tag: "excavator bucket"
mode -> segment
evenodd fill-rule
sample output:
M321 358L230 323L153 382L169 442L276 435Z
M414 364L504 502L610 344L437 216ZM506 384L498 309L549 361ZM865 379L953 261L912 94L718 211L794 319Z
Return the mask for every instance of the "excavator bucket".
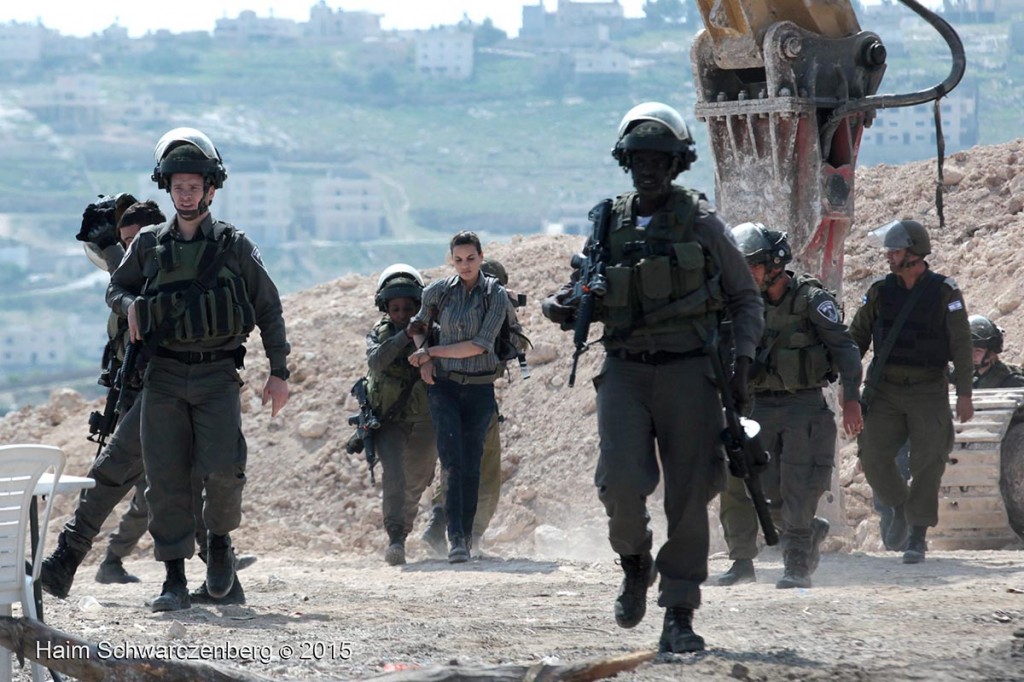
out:
M716 170L716 198L721 214L732 223L756 221L787 232L797 260L803 270L819 275L830 289L841 290L844 242L853 218L854 172L863 130L873 120L873 110L855 113L843 119L826 140L822 139L821 126L836 107L877 93L885 68L885 49L878 35L860 29L849 0L831 0L821 3L794 0L698 0L706 28L695 39L690 55L697 93L696 116L707 123Z

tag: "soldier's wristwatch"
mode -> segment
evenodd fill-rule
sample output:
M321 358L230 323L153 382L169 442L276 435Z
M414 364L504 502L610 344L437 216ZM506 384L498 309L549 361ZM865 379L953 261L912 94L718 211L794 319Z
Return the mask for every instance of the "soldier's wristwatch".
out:
M287 381L290 376L290 371L286 368L272 368L270 371L270 375L281 379Z

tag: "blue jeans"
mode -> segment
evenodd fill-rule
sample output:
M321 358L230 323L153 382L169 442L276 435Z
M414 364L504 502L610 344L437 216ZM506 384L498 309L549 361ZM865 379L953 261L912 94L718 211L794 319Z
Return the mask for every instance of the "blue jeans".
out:
M479 488L481 462L485 437L489 423L496 409L496 404L493 384L473 384L461 385L446 379L437 379L435 384L427 387L430 412L436 433L439 458L447 476L446 509L449 540L468 539L476 512Z

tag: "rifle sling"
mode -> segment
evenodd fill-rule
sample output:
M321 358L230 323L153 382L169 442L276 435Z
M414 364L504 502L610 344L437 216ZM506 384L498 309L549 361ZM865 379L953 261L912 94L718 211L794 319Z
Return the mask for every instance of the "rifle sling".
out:
M881 381L885 363L894 347L898 336L903 326L912 310L923 295L925 290L931 287L939 278L933 277L931 271L926 271L926 279L914 287L894 321L893 326L871 363L868 377L865 383L865 389L862 394L862 402L867 405L871 403Z

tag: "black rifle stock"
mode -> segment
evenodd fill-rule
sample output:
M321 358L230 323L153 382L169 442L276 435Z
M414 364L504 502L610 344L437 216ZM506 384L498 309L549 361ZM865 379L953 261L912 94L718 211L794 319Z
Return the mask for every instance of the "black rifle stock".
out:
M108 438L115 429L120 418L129 407L128 400L131 390L127 383L135 369L139 342L127 345L123 361L115 376L114 381L108 390L103 412L94 412L90 414L89 420L90 434L87 439L98 444L97 456L101 453L106 444Z
M577 309L575 317L573 341L575 348L572 359L572 365L568 385L574 386L579 358L589 347L587 342L596 304L596 298L604 296L607 291L607 281L605 275L606 266L609 259L608 238L612 208L612 199L605 199L594 207L588 215L593 227L591 238L585 247L583 254L574 255L571 262L573 268L579 270L579 277L574 286L573 293L567 304L577 303Z
M358 402L360 410L359 414L349 417L348 423L356 427L356 432L346 445L346 451L350 454L355 454L363 452L370 471L371 484L375 484L374 468L378 460L374 440L374 432L381 427L381 422L374 412L369 400L366 377L361 377L351 388L350 393Z
M769 455L763 446L757 434L750 436L744 428L739 414L736 408L718 346L718 332L716 328L709 335L705 347L705 351L712 366L724 410L726 425L720 436L728 457L730 470L733 475L743 480L756 512L767 545L772 546L777 544L779 540L755 467L766 464L769 459Z

